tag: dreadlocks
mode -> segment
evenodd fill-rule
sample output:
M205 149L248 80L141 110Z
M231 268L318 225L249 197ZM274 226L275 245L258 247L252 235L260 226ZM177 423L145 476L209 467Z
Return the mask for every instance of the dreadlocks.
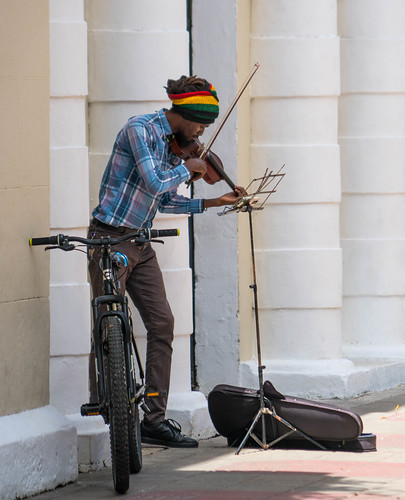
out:
M207 80L200 78L196 76L188 76L183 75L177 80L168 79L167 83L166 90L168 94L180 94L198 91L206 88L208 84Z

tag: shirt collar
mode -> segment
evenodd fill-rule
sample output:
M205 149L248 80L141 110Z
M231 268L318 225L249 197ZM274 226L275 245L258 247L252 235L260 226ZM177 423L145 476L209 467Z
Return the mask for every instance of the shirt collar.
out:
M157 112L161 125L163 132L165 136L171 138L173 134L172 130L168 121L165 114L166 108L163 108Z

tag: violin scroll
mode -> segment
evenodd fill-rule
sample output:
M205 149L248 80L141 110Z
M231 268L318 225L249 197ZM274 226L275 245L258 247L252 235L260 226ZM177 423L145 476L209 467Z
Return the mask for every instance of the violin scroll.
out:
M223 164L220 158L214 153L204 148L204 145L197 139L186 148L182 149L179 145L175 138L170 143L171 150L176 155L186 161L192 158L200 158L206 162L207 167L207 171L203 177L203 178L207 183L212 185L222 180L226 181L233 191L235 189L235 185L230 178L229 178L224 170ZM198 179L192 179L188 182L192 182Z

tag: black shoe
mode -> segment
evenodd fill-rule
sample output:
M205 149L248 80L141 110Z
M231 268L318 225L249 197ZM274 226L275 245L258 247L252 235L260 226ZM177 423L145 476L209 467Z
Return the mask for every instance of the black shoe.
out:
M198 441L192 438L183 436L181 433L181 426L175 421L171 419L156 423L146 423L142 420L141 427L141 439L142 443L171 447L178 447L191 448L198 447Z

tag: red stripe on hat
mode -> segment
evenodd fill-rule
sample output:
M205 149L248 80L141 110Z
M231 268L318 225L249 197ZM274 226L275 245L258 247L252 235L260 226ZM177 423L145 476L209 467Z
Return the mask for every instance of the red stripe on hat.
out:
M168 94L169 99L173 100L174 99L182 99L198 95L205 95L210 96L212 95L210 91L198 91L196 92L192 92L180 94Z

